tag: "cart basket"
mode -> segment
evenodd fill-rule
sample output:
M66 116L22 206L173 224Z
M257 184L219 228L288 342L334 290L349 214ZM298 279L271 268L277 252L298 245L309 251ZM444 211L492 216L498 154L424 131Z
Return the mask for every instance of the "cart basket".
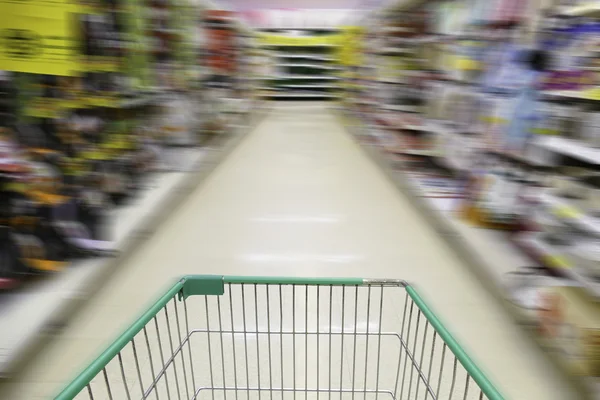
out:
M403 281L347 278L248 277L206 275L183 277L154 303L148 310L56 397L57 400L98 399L301 400L338 400L479 399L502 400L502 396L452 336L413 287Z

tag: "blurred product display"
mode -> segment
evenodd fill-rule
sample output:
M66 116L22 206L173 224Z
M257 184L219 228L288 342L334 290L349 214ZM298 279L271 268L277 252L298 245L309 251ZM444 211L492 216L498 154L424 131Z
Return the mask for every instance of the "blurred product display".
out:
M54 74L24 72L21 64L0 60L0 151L0 315L7 324L11 316L34 303L57 306L70 299L57 295L49 300L48 293L68 284L73 291L89 286L99 271L111 262L105 258L119 255L124 238L151 217L176 187L199 168L208 148L217 149L239 126L247 123L249 113L257 106L253 80L247 77L249 59L242 55L254 50L254 35L227 12L218 12L185 1L171 2L147 0L132 4L111 0L102 0L89 5L62 5L52 9L54 21L62 21L73 16L72 38L74 51L67 66ZM0 356L0 375L15 355L9 354L28 334L39 335L42 329L7 330L0 347L9 349ZM20 17L26 25L30 15L26 13ZM33 5L43 11L47 11L43 5ZM202 40L207 37L211 40L208 45Z
M388 7L370 15L366 22L364 61L350 81L354 84L342 101L345 124L414 200L454 248L476 260L471 262L512 305L519 321L534 329L536 337L567 373L577 377L586 392L597 396L600 370L596 355L598 350L600 283L600 242L599 185L600 161L598 124L600 97L597 69L600 41L600 11L595 2L545 4L542 10L539 3L507 0L486 8L487 1L413 2Z

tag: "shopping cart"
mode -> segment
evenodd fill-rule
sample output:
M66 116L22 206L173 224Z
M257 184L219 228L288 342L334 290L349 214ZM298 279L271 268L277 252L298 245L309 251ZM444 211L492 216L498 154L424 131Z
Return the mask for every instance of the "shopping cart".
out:
M208 276L189 276L181 279L132 325L103 353L58 395L57 399L147 399L266 400L317 400L504 399L458 344L414 289L403 281L393 280Z

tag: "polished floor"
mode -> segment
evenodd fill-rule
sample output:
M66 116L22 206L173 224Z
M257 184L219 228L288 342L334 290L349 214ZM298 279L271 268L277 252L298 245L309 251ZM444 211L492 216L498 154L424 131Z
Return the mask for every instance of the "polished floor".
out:
M457 338L509 399L573 399L566 385L550 368L493 299L430 228L363 153L341 126L334 110L322 103L282 103L274 106L259 125L209 178L136 254L132 256L61 334L49 344L14 381L0 385L0 399L45 399L54 394L85 365L178 276L185 274L206 274L322 276L342 276L405 279L416 285Z

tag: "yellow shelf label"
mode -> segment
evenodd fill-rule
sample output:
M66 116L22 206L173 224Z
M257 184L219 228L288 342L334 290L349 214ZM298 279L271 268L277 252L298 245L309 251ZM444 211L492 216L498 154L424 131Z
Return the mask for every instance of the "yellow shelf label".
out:
M568 269L572 267L571 266L565 258L560 256L552 255L547 255L543 257L545 263L550 266L554 268L564 269Z
M580 217L581 213L572 207L568 206L559 206L561 207L557 207L554 211L555 215L561 218L571 219L575 219Z

